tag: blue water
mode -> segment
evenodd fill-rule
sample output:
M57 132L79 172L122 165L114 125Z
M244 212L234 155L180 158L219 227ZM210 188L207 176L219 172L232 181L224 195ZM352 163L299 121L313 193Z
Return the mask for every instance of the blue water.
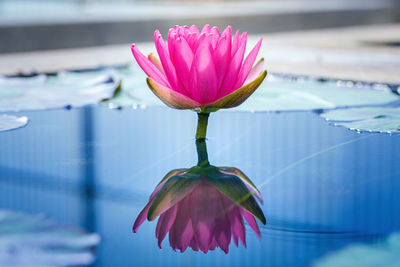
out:
M307 266L351 244L368 243L379 246L382 239L391 233L400 230L400 163L400 136L374 133L360 133L331 125L312 112L253 113L249 112L218 112L210 115L208 131L208 150L210 162L217 166L231 166L241 169L259 188L264 199L262 208L267 219L267 226L261 226L261 240L246 226L248 246L236 248L232 243L228 256L218 249L207 254L188 250L184 253L175 252L169 247L168 240L164 241L162 251L158 247L154 232L156 223L145 222L136 235L131 232L133 223L157 183L171 169L192 167L197 161L194 135L196 124L196 113L189 111L179 111L159 107L155 108L111 110L104 107L91 107L15 113L31 119L26 127L7 132L0 132L0 208L36 213L44 213L64 224L80 226L90 231L98 232L103 239L96 251L97 259L95 266Z

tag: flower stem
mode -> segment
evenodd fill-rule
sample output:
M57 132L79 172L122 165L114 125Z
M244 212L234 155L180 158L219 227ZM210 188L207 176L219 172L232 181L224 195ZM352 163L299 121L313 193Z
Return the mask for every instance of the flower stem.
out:
M205 140L206 136L207 128L209 113L198 113L198 121L196 135L196 141L199 140Z
M207 151L206 140L204 139L196 139L196 146L198 157L198 162L197 166L204 167L209 165L208 155Z

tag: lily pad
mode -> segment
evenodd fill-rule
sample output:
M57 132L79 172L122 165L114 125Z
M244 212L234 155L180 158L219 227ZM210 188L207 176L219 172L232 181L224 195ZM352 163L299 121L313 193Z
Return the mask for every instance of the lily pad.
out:
M31 77L15 78L0 77L0 111L11 111L56 108L67 106L80 106L102 102L107 104L111 107L126 106L165 106L146 85L146 75L137 65L133 64L128 66L104 70L81 72L66 72L51 76L42 75ZM267 78L249 99L239 106L228 110L260 111L290 111L324 109L332 109L344 107L358 107L368 105L383 105L399 100L399 96L393 93L389 86L337 81L323 81L311 78L303 78L294 80L288 77L278 75L268 74ZM113 93L121 82L121 91L117 94Z
M358 266L370 267L375 266L400 266L400 233L394 233L386 240L382 242L381 246L360 244L350 246L343 249L333 254L327 256L318 261L314 266L321 267L332 267L341 266L345 267Z
M90 250L99 243L100 239L98 235L87 233L80 229L63 226L48 218L42 215L31 215L9 211L0 210L0 266L32 266L33 262L37 266L84 266L93 263L94 259L93 252Z
M377 132L394 133L400 133L400 107L362 107L364 108L359 108L341 109L328 111L320 115L321 116L337 125L343 126L352 130L363 131Z
M102 99L111 97L119 83L113 71L101 71L99 72L88 72L76 73L72 72L60 73L55 76L47 76L39 75L38 77L20 78L8 78L2 77L0 81L0 111L9 111L32 110L58 108L68 106L75 106L77 107L100 102Z
M0 116L0 132L19 128L25 126L28 122L28 118L25 116L20 116L20 117L3 114L1 115Z
M325 81L321 81L312 78L293 80L289 78L277 75L268 74L267 78L255 92L252 96L247 99L243 104L230 110L259 111L290 111L324 109L332 109L340 107L353 107L369 105L380 105L390 103L399 100L399 97L392 92L389 87L383 85L377 86L366 84L349 82ZM117 98L110 101L111 103L124 106L136 105L159 106L165 105L159 99L152 94L146 83L146 75L137 67L133 65L128 67L119 69L116 74L122 81L122 94Z
M268 111L284 111L303 110L326 109L332 109L340 107L352 107L368 105L379 105L388 103L399 100L399 97L392 93L389 88L376 89L372 86L367 84L358 84L358 86L354 86L354 83L344 84L334 81L320 81L310 78L293 81L290 79L272 75L254 94L249 100L237 108L241 110Z
M118 69L115 74L122 84L122 89L120 93L111 99L107 101L110 104L118 106L131 106L135 107L142 106L162 106L164 105L152 92L147 86L146 79L147 77L140 68L134 65L130 65L130 66Z

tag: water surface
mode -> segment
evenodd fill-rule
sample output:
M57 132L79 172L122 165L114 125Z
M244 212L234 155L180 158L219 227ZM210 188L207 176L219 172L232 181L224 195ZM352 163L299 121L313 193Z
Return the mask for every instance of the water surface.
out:
M39 111L9 112L10 115L27 116L30 122L28 126L8 132L0 132L0 208L50 215L61 223L78 226L100 234L103 239L96 252L98 257L94 266L233 266L307 266L351 244L358 243L372 244L379 247L383 239L391 233L400 230L400 197L397 193L400 189L400 166L397 159L400 155L400 136L375 133L360 133L331 125L314 112L217 112L209 117L208 147L210 162L218 166L233 166L245 172L259 188L264 199L262 207L268 224L261 227L262 238L259 240L246 224L248 248L231 246L228 256L219 250L205 254L188 250L182 254L171 250L166 240L161 251L158 247L154 234L156 222L143 224L136 235L131 232L133 222L158 182L171 169L191 167L196 164L197 159L194 141L196 114L190 111L177 111L162 107L114 110L97 106Z

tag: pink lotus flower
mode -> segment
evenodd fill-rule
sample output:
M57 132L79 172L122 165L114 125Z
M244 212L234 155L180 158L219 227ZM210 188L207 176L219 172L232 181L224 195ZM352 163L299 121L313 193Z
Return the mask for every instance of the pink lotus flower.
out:
M258 87L266 76L266 71L262 71L263 58L253 67L256 58L261 45L261 38L244 60L247 40L247 33L245 32L240 35L238 30L232 39L232 29L229 25L221 34L218 28L205 25L201 31L194 25L190 26L176 26L168 31L168 44L165 43L159 31L155 30L154 37L155 44L160 60L151 54L147 57L142 54L134 43L131 48L136 61L148 76L147 81L148 85L155 95L170 107L180 109L193 109L197 111L206 112L214 111L221 108L229 108L237 106L244 102Z
M260 238L260 231L256 222L254 216L265 224L265 217L253 196L262 201L261 195L250 179L238 169L230 167L216 167L208 164L207 160L190 169L179 169L169 172L155 189L151 195L148 203L140 213L133 226L133 233L137 231L140 225L147 219L151 221L159 216L156 231L156 236L160 249L162 242L169 231L169 245L174 249L183 252L189 247L196 251L200 250L206 253L219 247L227 254L232 237L237 247L239 239L246 248L246 236L243 217Z

